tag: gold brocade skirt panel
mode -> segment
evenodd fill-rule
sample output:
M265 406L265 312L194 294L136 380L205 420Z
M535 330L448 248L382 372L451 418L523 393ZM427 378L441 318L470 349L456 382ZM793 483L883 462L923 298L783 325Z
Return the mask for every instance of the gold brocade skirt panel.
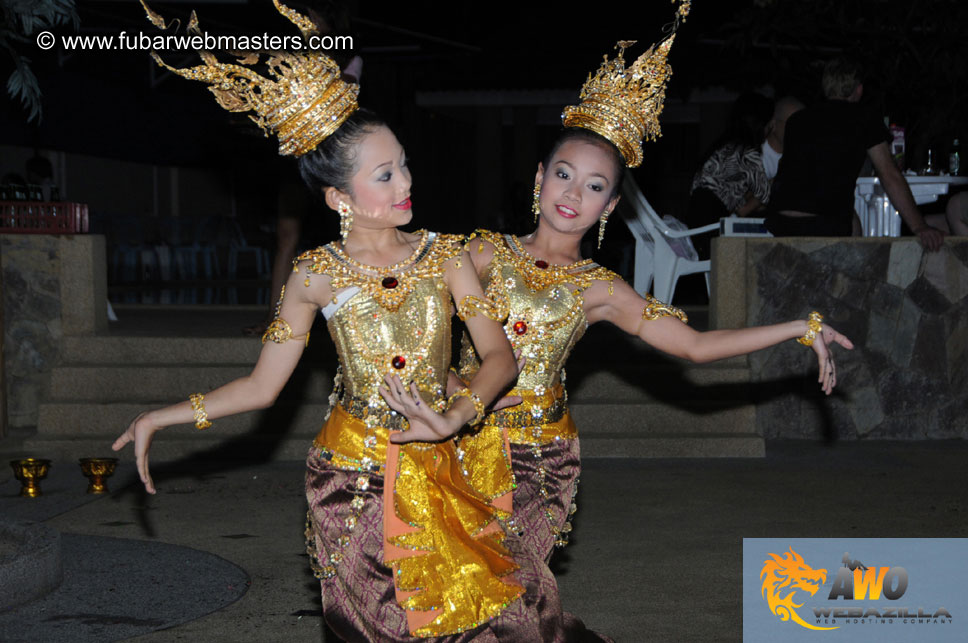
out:
M490 503L495 490L484 493L469 485L461 464L467 453L459 454L454 442L388 445L389 429L372 425L373 409L362 410L363 419L342 403L336 406L315 440L311 458L354 473L355 496L348 502L351 512L342 521L347 532L329 540L325 556L318 558L317 573L324 580L338 575L347 558L355 528L362 523L367 510L367 495L375 475L392 485L383 496L383 564L392 567L396 600L406 615L411 636L442 636L472 630L498 616L525 591L511 576L518 567L503 544L504 534L494 520L499 514ZM482 450L477 456L483 469L509 468L509 456L501 446Z
M313 442L313 448L319 450L321 458L331 461L333 466L341 469L378 472L382 475L385 471L386 455L390 432L387 426L401 430L406 427L406 420L397 414L391 415L389 411L383 412L386 417L378 417L379 424L369 427L363 418L367 417L366 401L354 398L348 401L342 401L332 409L330 416L321 428Z

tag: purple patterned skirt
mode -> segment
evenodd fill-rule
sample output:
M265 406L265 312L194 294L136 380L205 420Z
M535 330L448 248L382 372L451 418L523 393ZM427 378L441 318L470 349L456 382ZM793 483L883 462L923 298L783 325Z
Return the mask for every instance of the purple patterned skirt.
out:
M314 448L307 459L306 490L308 505L307 547L313 560L313 566L321 580L322 606L325 620L334 633L347 641L413 642L430 640L409 635L405 613L396 600L390 568L383 564L383 475L337 469ZM519 568L514 577L525 587L525 595L514 602L498 617L470 631L433 640L452 642L476 641L487 642L563 642L601 639L587 637L583 627L568 615L562 613L556 581L544 560L535 556L530 546L509 534L505 542Z
M546 444L536 445L511 443L512 467L516 484L513 499L514 507L513 518L518 536L528 547L534 556L547 562L550 558L556 545L560 547L566 545L571 529L570 519L576 510L575 497L578 488L580 469L580 455L579 440L575 438L554 440Z

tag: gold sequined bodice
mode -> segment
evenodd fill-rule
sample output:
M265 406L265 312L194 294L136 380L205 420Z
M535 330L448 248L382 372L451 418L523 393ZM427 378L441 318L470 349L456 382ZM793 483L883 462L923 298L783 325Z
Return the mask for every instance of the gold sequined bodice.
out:
M438 402L443 399L449 365L452 308L450 294L444 279L444 262L458 254L461 248L454 236L425 233L419 247L409 261L386 268L361 267L332 246L324 246L304 255L300 259L310 259L307 273L328 274L331 278L336 300L343 302L327 321L327 327L336 347L341 366L344 399L355 398L366 401L372 409L389 410L378 390L386 374L397 374L404 383L415 382L428 402ZM352 287L360 289L353 294Z
M353 296L328 320L327 326L337 350L343 373L343 386L346 395L385 404L378 391L386 374L397 374L405 384L414 380L429 402L443 397L450 360L451 312L450 296L441 276L419 282L397 311L389 311L362 291Z
M515 385L515 389L526 389L541 395L558 382L560 373L571 351L587 328L582 292L596 280L611 281L618 278L616 274L587 260L567 266L550 265L530 256L515 237L480 230L479 235L495 246L494 255L483 277L483 284L490 297L507 297L510 313L504 325L504 330L514 349L520 350L526 361ZM461 351L461 373L466 375L476 369L476 358L465 334Z

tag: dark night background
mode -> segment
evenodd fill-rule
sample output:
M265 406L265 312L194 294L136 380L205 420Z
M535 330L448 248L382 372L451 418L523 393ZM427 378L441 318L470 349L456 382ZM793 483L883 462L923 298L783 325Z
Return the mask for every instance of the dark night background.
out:
M385 115L408 150L413 170L416 223L447 231L466 231L480 224L526 229L528 200L535 165L554 136L562 102L535 106L443 105L433 97L447 91L487 98L524 90L575 100L581 84L618 39L639 39L634 56L660 37L673 15L674 3L657 0L637 4L489 3L346 2L357 52L364 60L361 103ZM640 186L659 211L681 215L691 178L705 149L720 132L729 98L744 90L772 87L777 96L792 93L809 103L819 98L819 64L840 52L855 55L868 65L865 99L873 110L907 126L909 157L915 165L930 145L941 159L953 137L966 138L966 3L957 1L907 2L884 0L791 2L783 0L744 2L699 0L680 32L670 58L675 73L669 87L661 140L646 145L646 162L635 173ZM0 100L0 144L27 146L158 165L215 167L243 189L242 198L265 203L256 210L271 211L278 175L290 169L278 161L273 143L243 116L228 114L216 105L203 86L161 72L144 51L40 51L32 42L17 47L30 58L43 92L43 121L27 124L27 112L7 96ZM295 29L265 0L214 2L153 2L150 7L168 19L184 19L195 8L203 30L213 33L294 35ZM138 2L79 1L80 34L156 33ZM164 57L173 65L195 64L195 54L173 51ZM478 129L481 117L499 123L490 130ZM719 93L717 110L708 107L708 95ZM0 57L0 75L9 74L9 60Z

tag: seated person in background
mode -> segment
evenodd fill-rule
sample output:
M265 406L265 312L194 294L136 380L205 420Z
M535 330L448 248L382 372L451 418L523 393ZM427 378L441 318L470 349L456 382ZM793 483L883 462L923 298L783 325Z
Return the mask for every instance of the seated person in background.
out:
M946 205L945 214L929 214L924 217L928 224L948 234L959 236L968 236L968 192L960 192L951 196Z
M779 162L783 154L786 122L790 116L806 107L800 100L792 96L785 96L776 101L773 116L767 126L767 135L761 146L761 156L766 176L771 184L777 173Z
M940 249L944 234L928 225L919 211L906 181L893 161L887 142L888 132L879 119L859 105L863 90L859 64L838 58L825 64L822 83L826 101L802 110L790 117L785 131L784 152L773 187L770 211L766 219L766 227L775 236L850 236L855 230L853 202L855 182L867 155L870 159L891 202L924 247L932 251Z
M744 217L762 207L769 197L769 185L763 165L760 146L765 140L767 123L771 120L773 111L772 100L752 92L741 95L732 106L727 130L710 149L693 180L686 218L689 227L693 228L716 222L734 213ZM701 258L709 258L710 242L714 232L691 237Z
M968 236L968 192L962 192L951 197L946 208L946 217L951 233L958 236Z

